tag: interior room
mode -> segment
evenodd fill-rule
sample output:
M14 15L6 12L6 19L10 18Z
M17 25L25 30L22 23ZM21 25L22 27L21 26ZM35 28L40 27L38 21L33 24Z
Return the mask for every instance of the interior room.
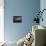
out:
M46 0L0 0L0 46L46 46Z

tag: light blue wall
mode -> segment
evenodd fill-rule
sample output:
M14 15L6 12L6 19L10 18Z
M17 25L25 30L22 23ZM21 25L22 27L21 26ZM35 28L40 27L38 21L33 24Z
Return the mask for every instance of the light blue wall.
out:
M40 25L41 25L46 27L46 10L43 12L42 18L43 16L43 23L41 20ZM40 3L40 7L41 11L44 9L46 9L46 4L46 0L41 0Z
M4 22L5 26L4 24L5 28L5 40L12 41L16 41L25 36L25 34L26 34L30 31L32 26L32 22L34 18L35 16L36 18L36 16L35 12L39 10L37 9L40 9L40 0L6 0L5 7L5 12L4 16L5 14L4 18L5 16L4 20L5 24ZM22 23L13 23L13 16L22 16Z

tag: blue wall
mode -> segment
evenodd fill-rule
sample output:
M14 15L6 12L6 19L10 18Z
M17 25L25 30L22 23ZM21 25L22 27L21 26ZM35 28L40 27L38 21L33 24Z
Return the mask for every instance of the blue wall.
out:
M40 0L6 0L5 3L6 1L5 6L5 12L4 16L5 14L4 18L5 16L4 20L5 24L4 22L5 30L4 28L5 32L5 40L12 41L17 41L21 38L25 36L31 29L32 25L33 22L32 22L34 18L35 16L36 18L36 16L35 12L39 10L37 9L40 9ZM22 16L22 23L13 23L13 16Z
M45 26L46 28L46 10L43 12L42 18L43 16L43 21L44 22L40 21L40 25ZM46 9L46 4L46 0L41 0L40 3L40 10L43 11L41 10Z

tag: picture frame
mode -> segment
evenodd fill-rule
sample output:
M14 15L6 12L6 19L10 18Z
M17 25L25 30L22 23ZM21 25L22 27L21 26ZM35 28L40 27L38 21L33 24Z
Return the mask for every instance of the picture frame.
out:
M13 23L21 23L22 21L22 16L13 16Z

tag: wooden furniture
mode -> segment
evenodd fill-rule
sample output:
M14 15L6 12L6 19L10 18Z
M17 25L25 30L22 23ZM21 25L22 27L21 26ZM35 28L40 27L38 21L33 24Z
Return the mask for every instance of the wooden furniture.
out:
M34 40L31 46L44 46L46 43L46 29L38 25L34 25L36 26L32 26L32 33L34 36Z

